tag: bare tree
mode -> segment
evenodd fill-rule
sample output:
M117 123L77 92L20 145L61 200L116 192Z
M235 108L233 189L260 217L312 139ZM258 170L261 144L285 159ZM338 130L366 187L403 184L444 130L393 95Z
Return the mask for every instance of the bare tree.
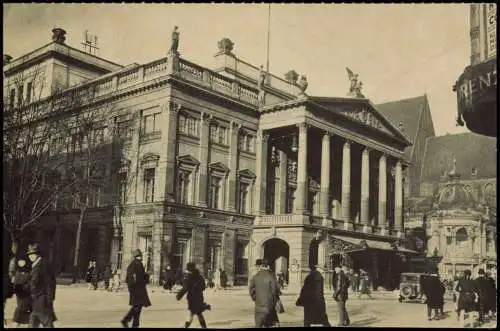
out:
M48 89L45 77L45 69L41 67L36 67L4 79L4 87L3 162L3 178L4 182L3 203L3 219L4 231L8 232L13 240L17 240L16 234L23 236L26 229L39 221L40 217L48 212L54 204L59 193L73 183L62 180L61 176L65 161L59 156L65 153L67 148L65 139L65 135L67 131L64 119L66 111L71 108L71 103L61 102L60 94L56 92L52 98L42 98L43 93Z

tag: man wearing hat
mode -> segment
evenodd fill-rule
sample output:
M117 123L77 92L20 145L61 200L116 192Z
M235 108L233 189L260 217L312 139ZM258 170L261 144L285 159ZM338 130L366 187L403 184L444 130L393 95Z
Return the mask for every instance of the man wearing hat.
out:
M128 324L133 318L132 327L135 328L139 327L140 321L140 315L143 307L147 307L151 306L146 287L147 281L147 276L142 261L143 256L141 250L137 249L133 252L134 259L129 265L127 269L126 282L128 286L129 294L129 304L131 307L129 311L121 321L122 327L129 327Z
M276 279L269 270L269 265L266 259L259 259L255 261L258 271L252 278L249 285L249 292L252 299L255 303L255 327L259 328L272 326L277 320L276 305L279 295L279 291Z
M37 328L40 324L44 327L54 327L53 322L56 320L53 307L53 301L55 298L55 280L52 272L50 272L49 267L41 256L41 253L38 244L33 244L28 246L27 255L32 264L28 282L29 289L31 294L32 302L32 309L29 324L30 328Z
M479 323L484 323L485 313L488 311L489 297L491 289L490 283L486 278L484 269L480 268L478 271L478 276L475 281L477 290L479 307Z
M338 326L349 326L350 322L349 316L346 307L346 302L348 299L348 290L350 283L347 273L348 271L346 266L342 266L342 267L338 269L336 267L336 274L335 278L333 298L337 302L339 314L339 319Z

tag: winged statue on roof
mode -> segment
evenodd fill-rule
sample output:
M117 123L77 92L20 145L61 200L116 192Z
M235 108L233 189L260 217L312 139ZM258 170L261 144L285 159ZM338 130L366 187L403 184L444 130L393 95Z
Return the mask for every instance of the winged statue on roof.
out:
M349 91L348 96L355 97L364 97L362 93L361 92L362 86L362 82L358 80L358 74L356 74L351 70L347 67L346 68L346 69L350 83L350 87Z

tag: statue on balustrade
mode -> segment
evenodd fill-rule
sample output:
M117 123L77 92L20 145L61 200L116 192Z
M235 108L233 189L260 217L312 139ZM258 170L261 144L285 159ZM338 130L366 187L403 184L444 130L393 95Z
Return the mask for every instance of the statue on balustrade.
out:
M358 74L354 74L350 69L346 67L346 70L348 74L348 77L350 81L350 87L348 95L349 97L360 98L364 98L364 96L361 92L362 86L362 82L358 80Z
M301 75L299 83L298 81L298 86L300 90L300 92L299 96L305 96L305 92L308 86L308 84L306 76L302 75Z
M178 28L179 27L175 26L173 32L172 31L172 36L170 52L176 54L178 53L179 39L180 31L179 33Z

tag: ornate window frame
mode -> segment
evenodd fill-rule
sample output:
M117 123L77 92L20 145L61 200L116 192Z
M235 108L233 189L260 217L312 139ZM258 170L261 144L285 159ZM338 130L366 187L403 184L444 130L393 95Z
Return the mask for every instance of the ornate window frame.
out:
M254 196L255 184L256 175L252 171L248 169L238 170L237 177L237 204L236 202L237 211L242 214L250 214L253 209L253 201L252 197ZM247 189L245 201L245 207L242 211L241 206L241 202L242 198L241 197L242 192L241 189L242 185L241 184L247 185Z
M183 204L194 205L195 201L194 198L196 195L196 184L199 173L199 167L200 163L197 159L190 155L184 155L177 158L177 179L176 202ZM187 187L181 187L182 180L187 176L189 178L189 182ZM184 192L187 192L187 197L186 201L183 201Z
M209 208L223 210L224 206L225 197L225 193L229 168L221 162L214 162L209 165L209 179L208 184L209 184L208 188L209 192L208 197L208 202ZM214 179L216 179L219 183L218 187L218 191L217 193L218 197L215 206L212 201L211 192Z
M156 154L152 153L147 153L142 156L141 162L142 175L143 191L143 202L154 202L155 199L154 194L156 182L156 175L157 177L156 169L158 166L160 156ZM154 169L155 171L153 178L152 189L152 194L151 201L147 201L147 196L146 187L147 189L146 180L146 172L150 170L150 169Z

